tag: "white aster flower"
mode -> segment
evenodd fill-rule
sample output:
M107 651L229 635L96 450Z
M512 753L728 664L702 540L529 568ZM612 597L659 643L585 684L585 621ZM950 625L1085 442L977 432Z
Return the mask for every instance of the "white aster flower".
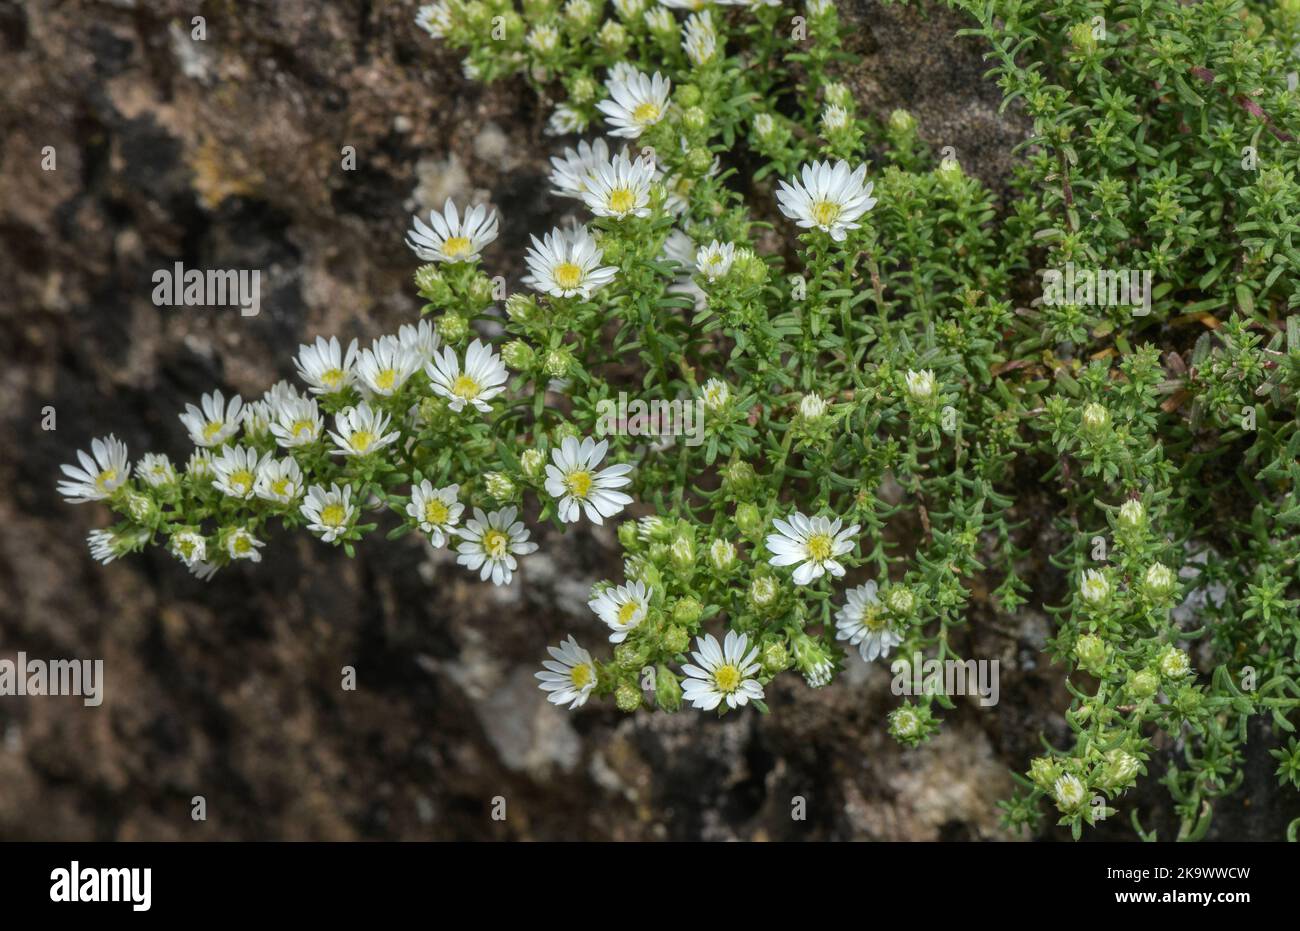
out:
M523 282L538 291L558 297L580 296L585 299L590 298L593 292L611 282L617 274L617 267L600 265L604 253L585 227L576 227L566 232L555 228L540 241L534 236L530 237L533 244L527 251L525 260L530 273L523 278Z
M190 437L197 447L218 447L236 434L241 426L243 403L239 395L234 395L227 404L221 391L217 390L209 394L202 395L200 408L187 403L185 413L179 415L179 419L187 429Z
M468 403L479 412L486 413L492 410L489 401L504 390L508 375L506 368L500 357L487 345L476 339L467 348L463 371L455 352L449 346L443 349L442 355L435 354L431 362L424 367L434 393L448 399L450 409L457 413L463 411Z
M589 652L578 645L574 637L570 636L558 647L548 647L548 652L554 659L543 662L544 671L534 674L540 681L539 688L548 693L548 702L559 705L568 704L571 711L584 705L597 682L597 673L595 665Z
M300 512L307 519L309 530L320 535L324 542L333 542L346 531L354 513L354 509L351 503L352 487L346 484L342 489L336 484L332 484L327 491L323 486L315 485L310 487L304 500L300 506Z
M612 75L605 85L611 97L598 103L597 107L605 116L612 135L629 138L638 138L645 129L660 122L666 114L672 83L658 72L651 76L630 68Z
M691 654L698 665L686 664L682 668L687 677L682 683L683 697L697 709L712 710L724 701L732 709L747 704L751 699L761 700L764 694L761 684L753 677L760 671L760 664L755 662L759 651L757 645L750 650L747 636L731 630L727 633L721 646L710 633L696 639L697 650Z
M264 547L265 543L257 539L244 528L238 528L229 532L226 536L226 550L231 559L246 559L256 562L261 562L260 548Z
M908 393L912 400L918 403L925 403L934 398L936 391L936 381L933 372L929 370L916 371L908 370L905 375L905 382Z
M151 487L161 487L171 484L177 480L177 474L173 465L165 454L148 453L144 455L135 468L136 474Z
M83 503L107 498L129 478L131 471L126 444L111 435L105 438L97 438L92 441L91 454L79 450L77 454L80 467L64 464L60 469L67 478L58 482L57 491L70 503Z
M1086 789L1082 782L1075 776L1070 774L1065 774L1057 779L1053 786L1053 797L1059 809L1066 812L1076 810L1084 804L1086 796Z
M391 396L400 390L411 376L420 369L424 361L416 351L407 348L395 337L387 336L374 341L371 348L362 350L359 354L356 363L356 374L359 381L374 394L386 397Z
M256 449L239 446L225 447L212 461L213 485L224 494L237 499L245 500L254 497L257 478L263 459ZM264 458L270 458L270 454L266 453Z
M701 66L712 60L716 56L718 48L718 37L709 11L706 9L689 17L684 25L682 47L690 61L697 66Z
M710 378L703 387L702 397L705 408L714 411L720 410L727 404L730 395L728 383L716 378Z
M598 617L613 630L609 638L611 643L622 643L630 632L642 623L647 615L653 590L639 580L620 586L606 588L589 600L588 605Z
M829 161L804 164L799 175L790 182L779 181L777 198L780 211L803 228L816 228L830 234L834 241L844 241L848 231L860 227L856 221L877 203L871 195L873 183L865 183L866 165L861 165L854 171L846 161L840 160L832 165Z
M650 187L655 175L654 164L639 156L633 161L625 151L610 160L595 165L587 181L587 188L582 197L585 204L597 216L605 216L621 219L631 216L645 217L650 215L649 203Z
M416 24L433 38L438 39L445 37L453 25L451 12L447 0L437 0L437 2L421 6L417 12L415 20Z
M420 485L412 487L411 499L406 508L407 514L415 520L421 531L429 535L431 544L437 549L446 545L449 537L455 533L455 528L465 507L458 501L459 485L455 484L436 489L427 478Z
M335 416L336 430L329 433L338 448L330 451L336 455L359 456L368 455L396 441L400 437L397 431L387 432L391 419L389 415L372 409L367 402L363 401L354 407L347 408Z
M449 263L463 263L477 260L485 247L498 237L498 217L495 210L490 213L484 205L477 205L467 209L462 219L452 199L447 198L442 213L431 211L429 218L430 225L425 225L418 216L413 217L414 228L408 232L407 244L422 260Z
M605 164L609 161L609 146L603 138L596 138L589 143L585 140L578 143L576 148L566 148L561 156L551 157L552 170L550 180L553 186L552 192L558 196L581 199L586 191L592 175L598 166Z
M778 518L773 522L778 532L766 536L766 547L773 555L769 562L775 566L786 566L798 563L792 578L796 585L805 585L829 572L835 578L843 577L845 569L835 558L853 551L854 537L860 529L857 523L841 531L841 521L838 517L833 520L821 516L809 518L796 510L788 522Z
M547 135L556 136L566 135L585 132L588 122L587 117L580 111L568 104L558 104L548 121L545 131Z
M440 346L440 338L433 324L428 320L420 320L418 325L404 324L400 327L397 339L401 346L417 355L421 363L432 358Z
M709 245L703 247L698 251L695 262L697 270L711 282L726 276L735 260L736 251L734 243L721 243L717 240L713 240Z
M354 366L358 344L356 340L352 340L344 354L337 337L331 337L328 341L323 337L318 337L313 345L301 344L295 364L300 378L309 385L311 393L326 394L341 391L355 381Z
M545 491L558 500L558 515L562 522L576 522L582 512L594 524L601 525L604 518L617 514L633 500L626 494L616 490L630 484L631 479L627 477L634 467L626 464L613 465L596 472L608 449L608 441L602 440L598 443L589 437L579 442L575 437L565 437L560 446L552 451L552 464L546 465Z
M289 504L295 501L302 495L304 488L302 472L297 462L291 457L277 460L269 455L261 461L253 491L258 498L280 504Z
M316 442L320 437L324 429L324 421L315 398L298 397L282 401L275 410L275 418L268 429L281 447L288 448L300 447Z
M457 528L456 533L462 540L457 549L458 554L457 562L473 571L479 571L481 580L491 579L495 585L509 585L518 564L515 557L530 554L538 548L537 544L529 542L529 532L522 521L515 521L516 507L511 506L486 514L479 508L474 508L474 515L463 528Z
M192 567L206 559L206 538L192 529L175 531L170 538L170 547L173 553L188 567Z
M887 658L892 649L902 642L902 635L892 629L889 617L877 596L877 583L873 580L846 592L846 604L836 611L837 640L847 640L850 644L859 648L861 658L868 663L880 658Z

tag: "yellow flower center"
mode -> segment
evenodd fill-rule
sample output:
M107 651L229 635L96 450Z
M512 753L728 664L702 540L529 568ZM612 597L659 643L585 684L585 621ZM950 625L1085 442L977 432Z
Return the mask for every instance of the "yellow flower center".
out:
M620 623L625 625L631 622L639 610L639 605L634 601L629 601L620 606L617 616Z
M342 525L346 516L346 511L341 503L334 503L328 505L321 510L320 515L321 524L334 527Z
M508 537L504 532L497 530L489 530L482 537L482 547L491 559L501 559L507 555L509 541Z
M345 376L343 370L338 368L334 368L322 373L320 377L321 382L331 389L337 388L341 383Z
M449 516L449 508L440 500L434 499L428 501L425 505L425 521L430 524L435 525L441 525L445 523Z
M830 558L833 548L833 541L831 537L825 534L814 534L809 539L807 543L807 547L809 555L812 559L820 562Z
M877 607L871 607L866 610L863 617L863 626L869 631L875 633L879 632L885 629L887 625L887 619L880 611Z
M203 432L204 439L211 442L215 437L224 427L224 421L209 421L204 427Z
M291 430L292 434L295 439L306 433L309 437L314 434L315 425L312 421L306 420L298 420L293 423Z
M466 374L461 374L456 379L452 387L452 393L457 396L469 400L474 398L480 393L480 387L476 380Z
M576 288L582 280L582 269L576 264L569 262L564 262L557 265L554 270L553 276L557 284L564 289Z
M246 469L237 471L231 474L229 481L230 486L235 489L245 493L253 486L255 480L253 474Z
M176 541L176 549L181 553L184 558L188 560L192 558L195 547L195 541L189 538Z
M741 681L741 672L735 665L726 664L717 668L714 672L715 683L720 690L727 693L735 692Z
M238 554L246 554L252 549L250 541L247 537L240 536L235 538L233 545L234 551Z
M612 212L621 214L629 212L635 205L635 195L630 189L624 188L619 188L611 191L608 196L608 206Z
M116 481L118 474L117 470L111 468L100 472L96 479L96 486L102 491L106 491L109 484Z
M381 370L375 377L375 385L378 390L390 390L394 387L398 373L392 368Z
M270 487L273 494L278 497L287 497L290 484L290 480L286 478L282 478L273 482Z
M633 118L637 123L645 125L657 122L661 115L661 111L659 106L652 102L648 101L640 104L632 111Z
M811 212L814 219L821 227L829 226L837 219L841 211L841 206L829 200L819 200L812 205Z
M588 495L593 484L593 479L591 473L587 471L575 471L566 476L565 484L571 494L575 497L585 499Z
M571 681L574 687L580 689L584 688L593 680L593 674L591 666L587 664L580 664L572 668L570 673Z
M371 446L375 439L374 435L371 431L359 430L350 435L349 441L354 450L360 452L364 452Z
M442 251L448 258L455 259L460 258L468 254L471 250L472 245L469 238L461 236L454 236L446 239L443 244Z

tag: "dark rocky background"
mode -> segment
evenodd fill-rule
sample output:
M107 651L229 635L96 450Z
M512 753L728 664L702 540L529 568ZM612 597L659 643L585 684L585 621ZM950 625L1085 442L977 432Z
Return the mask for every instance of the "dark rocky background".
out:
M547 538L524 572L527 584L494 590L412 540L367 542L355 561L302 535L273 538L262 565L225 571L206 586L158 551L102 567L89 558L83 538L107 519L99 506L66 506L54 492L58 466L95 436L114 431L137 456L153 448L183 460L190 446L175 414L214 385L250 397L291 373L295 345L320 333L368 338L416 317L412 257L401 241L411 213L453 197L491 199L505 220L487 263L514 275L529 232L549 228L557 204L545 198L546 110L521 83L480 87L462 79L458 61L413 25L415 2L38 0L0 3L0 321L0 450L0 656L104 658L106 702L86 709L77 698L0 698L0 839L1000 839L995 804L1036 749L1038 732L1063 740L1061 672L1043 665L1044 616L974 617L971 651L1003 661L1002 701L994 710L962 705L930 745L905 753L884 734L883 716L892 705L886 670L853 661L838 684L814 693L789 676L771 690L772 716L634 715L594 706L571 715L548 706L532 677L545 647L570 630L590 645L604 639L584 600L591 583L618 571L610 535ZM1023 127L998 112L976 40L953 40L961 19L856 1L843 7L860 64L845 76L873 114L908 107L933 145L954 145L964 166L1000 190ZM150 274L179 260L189 267L262 269L263 312L249 319L232 310L158 309L150 301ZM1296 805L1276 798L1269 759L1255 740L1246 788L1222 805L1213 836L1276 838ZM1168 838L1174 821L1158 787L1128 801ZM206 797L207 822L190 820L190 799ZM357 171L340 170L342 146L356 147ZM358 690L340 689L342 666L357 668ZM206 17L207 41L190 40L193 15ZM490 820L491 798L507 798L507 820ZM791 821L792 797L807 799L807 821ZM40 430L44 406L56 408L57 431ZM43 146L56 149L57 171L41 170ZM1123 824L1099 833L1131 837Z

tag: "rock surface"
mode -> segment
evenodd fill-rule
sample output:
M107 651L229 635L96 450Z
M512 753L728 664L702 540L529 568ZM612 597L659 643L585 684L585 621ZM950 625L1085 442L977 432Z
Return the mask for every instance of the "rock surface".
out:
M176 412L213 386L250 396L291 373L292 348L317 334L369 337L416 316L412 259L401 242L410 214L451 196L492 201L507 219L486 261L503 270L557 207L545 199L545 115L522 84L482 87L463 80L457 61L412 25L415 4L359 1L206 3L206 39L192 39L192 3L0 1L7 81L0 88L0 281L4 454L0 467L0 656L103 658L107 673L104 705L85 709L77 698L0 700L0 839L930 839L1001 838L995 804L1036 749L1038 732L1063 739L1061 672L1043 665L1044 617L976 618L969 631L976 651L1003 659L1002 701L994 710L960 705L938 740L906 752L884 734L883 716L892 705L887 672L855 663L846 679L823 691L785 680L771 691L772 716L623 715L606 706L569 715L547 706L531 677L545 646L570 631L592 643L602 634L583 602L590 583L618 569L609 535L545 536L520 585L495 591L413 540L367 542L354 561L303 536L274 538L261 566L224 572L206 586L159 552L101 567L88 557L83 538L106 519L97 506L68 507L54 493L57 466L94 436L113 430L133 451L189 449ZM850 80L873 112L908 106L933 145L954 144L965 165L993 183L1005 177L1017 124L999 117L975 40L953 41L954 15L857 2L846 9L864 59ZM178 261L188 266L263 269L262 313L154 307L149 275ZM1216 829L1224 836L1276 837L1280 819L1265 758L1252 762L1253 813L1229 799ZM1157 789L1137 799L1147 825L1170 825L1168 802ZM345 666L356 668L356 691L340 688ZM194 797L205 798L207 821L190 818ZM57 413L56 431L40 429L47 406ZM506 800L505 821L490 818L496 796ZM46 147L54 149L57 170L41 170ZM357 170L341 168L350 145Z

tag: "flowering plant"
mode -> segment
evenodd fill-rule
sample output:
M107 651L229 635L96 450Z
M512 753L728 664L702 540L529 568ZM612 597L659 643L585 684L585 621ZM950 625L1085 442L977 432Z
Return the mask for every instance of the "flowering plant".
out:
M1214 800L1238 787L1249 720L1289 733L1300 693L1297 392L1300 388L1300 287L1295 166L1300 118L1282 63L1300 36L1300 4L1157 0L1112 11L1092 0L957 2L985 42L1001 89L1032 124L1005 204L952 157L936 158L915 119L900 109L883 121L857 111L832 0L812 0L795 12L778 2L535 0L442 0L419 10L418 25L465 54L465 74L484 82L520 74L554 104L548 131L584 137L556 147L550 183L584 221L533 235L512 294L484 268L483 252L508 220L486 206L447 203L409 231L426 318L362 347L323 337L298 349L299 387L280 382L251 404L215 391L180 415L196 447L182 468L151 452L134 465L112 435L68 467L60 490L72 501L105 501L121 519L89 540L102 561L160 543L203 578L239 559L257 562L273 521L347 550L382 523L456 551L460 565L499 586L526 572L536 526L617 520L624 575L596 585L589 607L609 627L610 648L595 655L571 637L552 649L537 677L553 703L575 708L598 696L624 709L766 710L773 679L790 671L820 689L851 662L887 662L907 677L912 656L965 664L963 628L1042 609L1056 619L1045 653L1068 674L1070 739L1033 760L1003 812L1008 826L1036 826L1046 800L1074 833L1109 816L1159 752L1186 838L1205 834ZM610 425L603 413L617 396L700 406L704 428L697 444L655 422ZM934 735L954 695L931 688L901 699L886 726L911 746ZM1127 301L1098 300L1118 270L1143 269ZM1275 750L1281 778L1300 783L1295 739Z

